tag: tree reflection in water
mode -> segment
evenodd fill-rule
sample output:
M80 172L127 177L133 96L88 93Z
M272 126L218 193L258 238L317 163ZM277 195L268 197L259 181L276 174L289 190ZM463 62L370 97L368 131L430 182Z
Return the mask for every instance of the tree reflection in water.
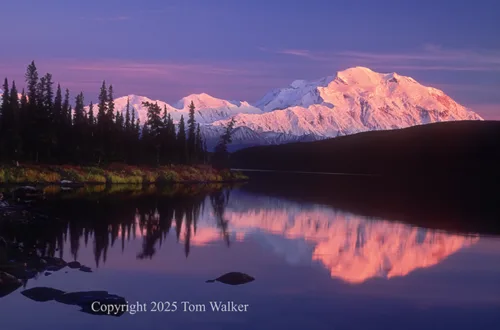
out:
M209 198L217 226L221 231L225 241L229 246L228 223L224 218L224 211L227 205L232 187L219 184L204 184L202 185L177 185L162 187L150 186L146 187L128 186L89 186L68 192L52 187L46 188L46 199L38 202L36 206L53 220L48 223L38 224L0 226L0 231L6 239L21 242L27 246L36 246L39 254L45 256L68 257L68 252L73 260L77 260L81 242L86 246L92 243L96 268L106 262L108 249L119 243L123 252L127 241L136 238L137 233L142 233L142 249L137 255L137 259L152 259L174 226L177 241L183 241L186 258L189 254L192 236L196 233L197 223L205 206L205 201ZM64 243L69 238L69 251L64 251Z

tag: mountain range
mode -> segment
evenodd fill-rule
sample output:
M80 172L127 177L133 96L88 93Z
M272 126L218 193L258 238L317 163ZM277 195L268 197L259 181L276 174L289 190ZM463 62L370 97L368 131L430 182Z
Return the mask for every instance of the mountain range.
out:
M236 121L232 146L233 150L256 145L266 145L318 140L366 131L394 129L435 122L466 120L483 120L479 115L456 102L442 91L435 88L422 85L412 78L393 73L378 73L364 67L354 67L339 72L335 75L322 78L314 81L296 80L286 87L274 89L253 104L243 101L230 101L216 98L205 93L186 96L172 105L159 100L153 100L143 96L131 95L120 97L115 100L117 111L125 111L127 99L143 124L147 119L146 109L142 105L143 101L157 102L163 109L164 105L177 122L183 114L187 118L189 105L192 100L196 108L196 121L200 123L209 149L215 145L225 125L234 117Z
M220 99L204 93L188 95L172 105L160 100L153 100L145 96L129 95L115 98L115 109L124 113L128 99L136 116L143 124L147 119L147 112L142 102L157 102L163 109L164 105L177 123L182 115L187 119L189 105L192 100L196 108L195 120L201 124L202 132L210 149L214 147L226 124L234 117L236 121L231 150L258 145L268 145L318 140L366 131L394 129L435 122L466 120L483 120L479 115L456 102L442 91L435 88L422 85L412 78L393 73L378 73L364 67L353 67L315 81L295 80L288 87L274 89L253 104L243 101L233 101Z

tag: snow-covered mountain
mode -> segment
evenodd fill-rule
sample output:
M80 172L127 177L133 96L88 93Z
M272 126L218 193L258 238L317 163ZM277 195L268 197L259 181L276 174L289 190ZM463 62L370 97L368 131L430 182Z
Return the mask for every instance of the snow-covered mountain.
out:
M131 106L143 124L146 120L146 110L142 105L142 101L157 102L161 107L165 106L177 123L181 115L187 118L189 105L192 100L196 107L196 121L202 124L202 131L210 147L214 146L228 121L234 117L236 121L232 149L256 145L277 144L302 141L310 141L371 130L394 129L435 122L463 120L483 120L480 116L456 102L440 90L420 84L412 78L399 75L395 73L378 73L364 67L354 67L315 81L296 80L286 87L272 90L253 105L246 102L222 100L206 94L192 94L171 105L159 100L152 100L144 96L131 95L118 98L115 102L118 111L124 111L129 97Z
M259 114L263 111L245 102L229 101L216 98L204 93L200 94L192 94L183 98L173 105L160 100L153 100L143 96L131 95L120 97L114 100L116 110L125 113L128 99L130 103L130 109L135 112L135 116L140 119L141 123L147 122L147 109L141 104L144 102L157 103L162 109L166 106L168 114L169 112L175 121L173 122L178 122L183 114L186 121L189 111L189 106L192 100L196 108L195 118L197 122L204 125L213 123L213 122L230 118L238 114Z
M339 72L336 76L327 77L313 82L295 81L288 87L272 91L255 104L263 110L264 114L240 114L236 116L237 126L246 126L257 132L287 133L295 136L312 135L323 138L349 134L370 130L393 129L434 122L461 120L481 120L481 117L453 100L442 91L431 87L423 86L410 77L401 76L395 73L382 74L360 66ZM222 120L212 125L224 125L228 120Z

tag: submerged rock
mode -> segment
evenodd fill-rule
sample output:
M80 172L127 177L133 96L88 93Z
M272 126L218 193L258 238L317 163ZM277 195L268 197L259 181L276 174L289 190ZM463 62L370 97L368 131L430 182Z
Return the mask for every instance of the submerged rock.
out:
M94 315L99 315L120 316L124 314L124 310L117 310L116 312L108 314L108 310L100 310L98 307L102 305L127 305L126 299L118 295L110 294L106 291L87 291L85 292L75 292L67 293L56 298L55 300L58 302L69 305L76 305L80 307L82 312ZM94 303L94 308L91 307Z
M64 266L49 266L45 269L52 272L55 272L60 270L64 268Z
M21 294L30 299L36 301L41 302L45 302L55 300L56 298L61 296L65 294L65 292L63 291L47 287L35 287L21 292Z
M90 273L92 272L92 269L90 267L84 266L82 265L79 269L80 271Z
M77 261L72 261L74 262L69 262L67 265L69 268L74 269L80 268L82 265Z
M73 305L78 305L90 302L90 303L96 300L105 298L109 295L107 291L84 291L80 292L74 292L66 293L58 297L56 301L64 304Z
M67 264L63 259L54 257L46 257L42 258L47 264L49 266L65 267Z
M251 276L247 274L238 272L231 272L223 275L215 279L206 281L208 283L219 282L230 285L239 285L248 283L254 281L255 279Z

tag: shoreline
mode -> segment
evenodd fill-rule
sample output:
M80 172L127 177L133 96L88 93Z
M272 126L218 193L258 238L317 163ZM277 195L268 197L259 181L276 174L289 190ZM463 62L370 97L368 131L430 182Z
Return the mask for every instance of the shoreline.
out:
M5 165L0 164L0 186L13 185L58 185L68 187L72 187L84 185L121 184L134 184L138 185L157 184L191 184L244 182L248 181L248 177L239 171L229 170L217 170L207 165L173 165L156 167L134 166L118 163L114 163L102 167L93 166L57 165L24 164L19 166Z

